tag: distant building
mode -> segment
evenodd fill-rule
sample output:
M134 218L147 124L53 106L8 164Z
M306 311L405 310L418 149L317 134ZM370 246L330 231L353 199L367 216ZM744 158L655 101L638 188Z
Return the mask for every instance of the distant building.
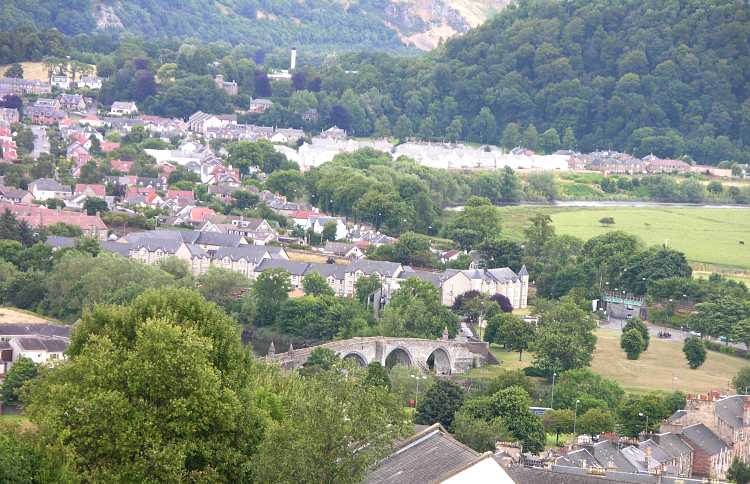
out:
M238 86L237 82L233 81L225 81L223 75L217 74L214 80L216 87L226 92L230 96L234 96L238 95Z
M117 116L128 116L133 115L138 113L138 108L134 102L123 102L117 101L112 104L110 111L110 115Z
M84 76L80 78L77 84L78 88L85 88L95 90L101 89L103 84L102 78L95 76Z
M267 99L253 99L250 103L249 108L249 112L253 114L261 114L267 111L271 107L273 106L273 102Z
M18 110L10 108L0 108L0 122L4 122L10 125L11 124L18 123L20 119Z
M71 82L70 78L66 75L53 75L50 79L50 83L52 87L56 87L63 90L68 90L71 86Z
M86 108L86 104L84 98L79 94L64 94L59 97L60 108L67 111L84 111Z
M0 211L8 210L15 215L18 220L26 221L31 227L38 228L44 228L56 224L62 223L79 227L85 236L95 238L101 241L106 240L108 233L107 227L98 215L94 215L90 216L84 213L70 211L57 209L49 209L40 205L18 204L14 204L7 202L0 202Z
M48 178L42 178L35 180L28 185L29 191L31 192L35 199L43 201L53 198L63 199L72 195L70 187L62 185L56 180Z
M0 78L0 96L6 94L27 95L31 94L38 95L49 94L51 91L51 86L49 82L36 80L20 79L3 77L5 78Z

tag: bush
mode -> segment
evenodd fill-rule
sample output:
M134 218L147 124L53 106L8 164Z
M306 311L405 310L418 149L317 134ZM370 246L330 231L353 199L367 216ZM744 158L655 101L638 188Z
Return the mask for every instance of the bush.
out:
M526 376L531 377L547 377L547 375L545 371L541 369L531 366L523 368L523 372Z

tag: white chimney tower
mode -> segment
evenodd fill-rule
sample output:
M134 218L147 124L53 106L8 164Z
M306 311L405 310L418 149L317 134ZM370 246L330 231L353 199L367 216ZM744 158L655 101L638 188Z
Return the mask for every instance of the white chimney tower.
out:
M291 71L295 70L296 68L296 62L297 52L296 48L292 48L291 51L290 70Z

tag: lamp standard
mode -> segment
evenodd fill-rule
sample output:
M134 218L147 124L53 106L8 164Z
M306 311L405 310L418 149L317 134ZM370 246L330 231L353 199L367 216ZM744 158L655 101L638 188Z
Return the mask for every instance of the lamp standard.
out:
M649 416L648 415L641 412L640 411L638 415L641 417L645 417L646 420L645 433L648 433L648 420Z
M419 386L420 380L423 380L427 378L426 376L422 375L417 375L411 374L410 377L416 380L416 385L415 406L415 411L418 404L419 390Z
M576 433L577 413L577 408L580 401L578 398L575 403L574 418L573 430L574 438L578 435Z
M553 372L553 376L552 385L551 395L550 408L554 408L554 394L555 380L557 375L556 372Z

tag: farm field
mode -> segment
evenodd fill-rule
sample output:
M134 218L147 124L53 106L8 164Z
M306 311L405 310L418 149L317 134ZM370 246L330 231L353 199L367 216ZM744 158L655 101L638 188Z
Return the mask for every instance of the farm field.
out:
M639 236L647 245L656 245L668 242L670 247L683 251L691 262L746 269L750 269L750 210L738 208L705 208L683 207L640 208L622 207L588 208L537 207L518 206L502 208L504 234L513 240L521 240L530 217L539 212L550 214L558 234L567 234L586 239L614 230L621 230ZM598 221L603 217L613 217L616 223L610 228L602 227Z
M750 365L750 361L709 350L705 364L695 370L689 370L682 348L681 342L660 340L655 337L651 338L648 351L644 352L638 360L628 360L619 345L620 332L607 329L601 329L596 332L598 340L591 367L594 372L616 381L628 392L672 391L673 385L676 390L693 393L704 392L714 389L729 390L731 378L742 368ZM493 346L492 352L503 364L473 369L468 373L468 377L480 380L492 380L500 371L520 369L533 364L533 354L524 352L523 361L518 362L518 353L507 352Z

